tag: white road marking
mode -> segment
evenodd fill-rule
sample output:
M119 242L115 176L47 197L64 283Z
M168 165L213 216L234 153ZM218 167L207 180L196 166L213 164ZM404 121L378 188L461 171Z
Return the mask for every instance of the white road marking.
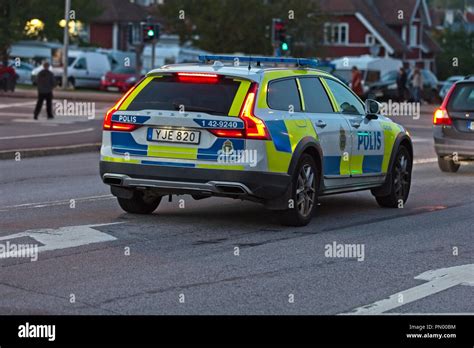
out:
M14 103L8 104L0 104L0 109L2 109L14 107L19 107L24 106L35 105L36 103L36 101L33 101L29 102Z
M52 206L65 205L70 205L70 199L65 200L49 201L44 202L28 203L9 206L1 207L0 212L21 208L40 208ZM74 198L75 202L91 201L95 201L109 199L114 198L114 196L110 194L105 195L91 196L86 197Z
M45 137L62 135L75 134L81 133L90 132L94 130L94 128L88 128L84 129L76 130L60 132L48 133L35 134L27 135L22 135L12 136L0 137L0 140L19 139L26 138L30 138Z
M29 237L44 245L38 247L38 252L50 251L75 247L96 243L112 241L116 240L117 238L105 233L98 231L92 227L108 226L109 225L120 224L123 222L116 222L118 223L113 223L90 225L69 226L56 229L49 229L27 230L27 231L0 237L0 241L14 239L16 238ZM0 258L6 258L4 254L0 254Z
M409 289L396 293L385 299L355 309L347 314L367 315L371 314L375 315L380 314L426 297L440 292L458 285L463 285L474 286L474 264L468 264L457 266L427 271L415 277L415 279L426 280L427 282ZM398 301L402 295L402 301Z
M424 138L416 138L412 139L412 142L415 143L426 143L433 142L433 139L429 138L430 139Z
M419 164L432 163L437 162L437 158L424 158L420 159L416 159L412 162L415 164Z

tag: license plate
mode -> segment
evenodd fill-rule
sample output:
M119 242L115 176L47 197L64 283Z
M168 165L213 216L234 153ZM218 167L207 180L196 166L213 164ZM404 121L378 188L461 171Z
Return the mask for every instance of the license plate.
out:
M182 130L173 129L155 128L148 128L148 141L165 142L177 143L192 144L200 144L200 131Z
M469 123L468 121L468 129L471 129L469 130L474 131L474 121L470 121Z
M114 86L108 86L107 89L109 91L119 91L119 88Z

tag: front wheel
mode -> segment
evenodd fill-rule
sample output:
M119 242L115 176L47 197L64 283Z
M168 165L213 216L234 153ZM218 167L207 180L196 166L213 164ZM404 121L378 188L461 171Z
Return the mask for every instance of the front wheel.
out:
M440 157L438 157L438 164L441 171L446 172L454 173L458 171L460 167L460 164L453 161L452 159L448 158L447 159Z
M117 197L118 202L121 208L125 211L129 213L138 214L151 214L157 208L161 201L161 197L146 191L134 191L132 197L128 199Z
M376 195L375 196L377 203L382 207L386 207L395 208L403 206L407 201L411 185L412 160L409 152L406 147L400 145L391 172L390 180L391 180L390 190L389 194L384 196Z
M289 208L281 213L281 221L284 226L305 226L311 221L313 213L317 200L317 192L319 185L319 176L316 164L313 158L309 154L304 154L301 158L295 171L292 178L291 189L291 198L289 202Z

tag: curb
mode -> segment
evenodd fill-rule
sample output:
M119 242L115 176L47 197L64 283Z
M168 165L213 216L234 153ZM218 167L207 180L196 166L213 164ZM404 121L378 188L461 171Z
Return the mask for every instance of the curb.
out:
M21 149L12 150L0 151L0 160L15 160L16 153L20 153L21 159L45 156L61 155L88 152L100 152L101 143L92 143L90 144L84 144L64 146L52 147L41 148Z

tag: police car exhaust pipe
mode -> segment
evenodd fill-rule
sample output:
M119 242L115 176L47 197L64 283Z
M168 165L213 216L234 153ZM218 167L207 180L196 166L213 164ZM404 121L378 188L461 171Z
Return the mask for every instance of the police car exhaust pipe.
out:
M111 185L122 186L122 178L118 177L108 176L104 176L103 181L106 184Z
M239 185L223 184L216 184L215 187L220 191L218 192L229 194L246 194L248 193L243 187Z

